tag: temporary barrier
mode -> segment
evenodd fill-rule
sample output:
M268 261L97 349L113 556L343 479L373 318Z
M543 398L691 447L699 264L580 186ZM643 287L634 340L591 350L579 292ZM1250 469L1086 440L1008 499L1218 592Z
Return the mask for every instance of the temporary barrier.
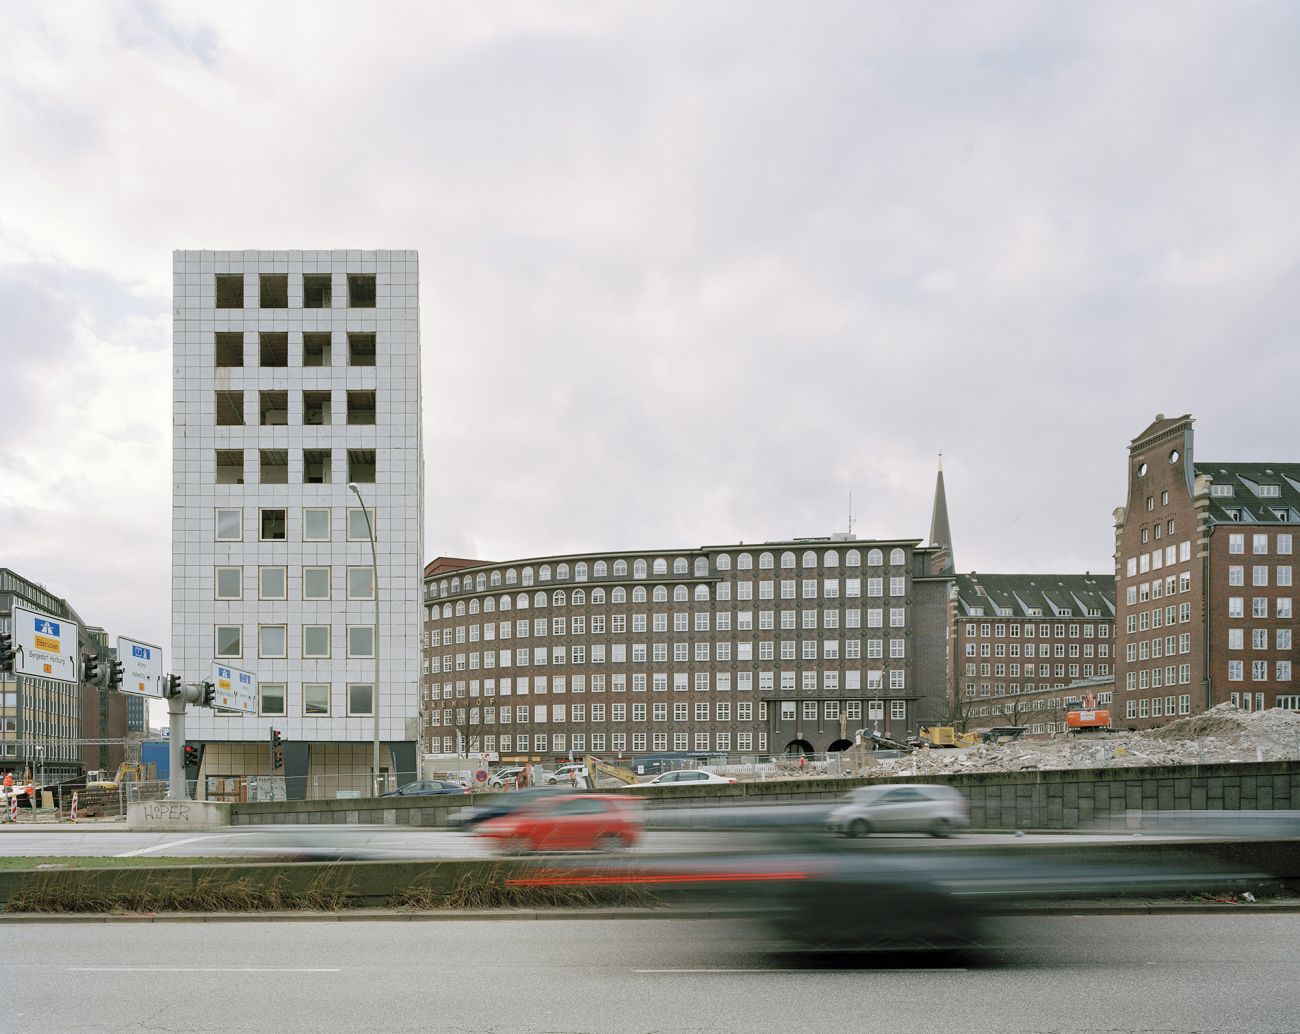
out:
M75 822L77 821L78 801L78 793L74 791L72 796L70 813L71 821Z

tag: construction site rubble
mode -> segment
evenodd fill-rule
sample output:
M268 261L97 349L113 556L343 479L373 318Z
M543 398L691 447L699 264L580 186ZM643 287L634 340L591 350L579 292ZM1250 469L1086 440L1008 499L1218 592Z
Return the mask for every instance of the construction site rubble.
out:
M901 757L876 760L869 755L856 772L861 775L925 775L930 774L1210 764L1300 759L1300 712L1278 709L1244 711L1227 702L1196 716L1179 719L1155 730L1136 732L1096 732L1058 736L1045 740L1018 739L1004 744L988 743L965 749L921 749Z

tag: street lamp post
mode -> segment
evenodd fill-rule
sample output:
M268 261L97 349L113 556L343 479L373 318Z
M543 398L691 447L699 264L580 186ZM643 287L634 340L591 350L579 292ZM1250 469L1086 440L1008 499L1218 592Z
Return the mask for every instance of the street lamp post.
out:
M355 495L364 513L367 525L372 557L372 586L374 598L374 684L372 688L373 734L372 783L374 796L380 795L380 712L379 708L380 696L380 597L377 568L377 555L374 528L370 512L361 495L359 487L356 483L349 483L348 487Z

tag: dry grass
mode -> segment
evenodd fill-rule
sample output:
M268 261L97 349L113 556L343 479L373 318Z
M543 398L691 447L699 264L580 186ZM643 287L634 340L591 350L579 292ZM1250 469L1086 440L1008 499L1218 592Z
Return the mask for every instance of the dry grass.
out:
M416 882L389 900L389 907L423 911L444 910L479 910L535 908L655 907L660 902L644 888L612 885L591 887L571 886L509 886L504 879L504 870L463 874L448 891L435 887L427 881Z

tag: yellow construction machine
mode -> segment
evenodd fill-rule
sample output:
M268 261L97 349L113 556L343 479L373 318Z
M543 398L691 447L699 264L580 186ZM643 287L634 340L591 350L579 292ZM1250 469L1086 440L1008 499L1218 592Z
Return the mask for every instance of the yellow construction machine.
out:
M593 787L616 785L630 785L638 782L638 777L630 769L604 761L588 754L584 759Z
M117 789L124 783L130 781L142 782L146 779L145 766L140 763L124 762L119 765L116 775L109 779L106 772L87 772L87 791L97 790L112 791Z

